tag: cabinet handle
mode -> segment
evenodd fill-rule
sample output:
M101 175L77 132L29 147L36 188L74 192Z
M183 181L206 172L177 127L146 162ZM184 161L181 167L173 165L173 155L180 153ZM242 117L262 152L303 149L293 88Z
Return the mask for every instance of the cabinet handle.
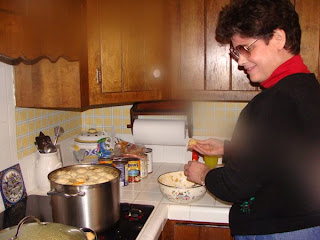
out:
M100 68L96 68L96 80L97 84L101 83L102 82L101 69Z

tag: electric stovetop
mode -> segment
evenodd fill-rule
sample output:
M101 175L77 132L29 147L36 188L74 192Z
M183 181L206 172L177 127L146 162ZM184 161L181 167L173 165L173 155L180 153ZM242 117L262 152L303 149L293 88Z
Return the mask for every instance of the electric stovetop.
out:
M150 205L134 204L124 203L120 203L120 220L116 223L114 227L104 232L98 233L98 240L135 240L154 208L154 206ZM40 219L40 221L47 222L53 222L52 218L51 197L49 196L30 195L10 208L6 209L5 211L0 213L0 230L12 226L17 225L22 218L32 215Z

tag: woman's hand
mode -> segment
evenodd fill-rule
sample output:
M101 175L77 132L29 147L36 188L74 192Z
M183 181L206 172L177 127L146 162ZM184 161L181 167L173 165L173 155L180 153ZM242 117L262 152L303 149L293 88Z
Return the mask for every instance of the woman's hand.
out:
M184 173L187 177L187 180L199 184L204 185L205 178L207 174L210 170L211 169L204 164L196 161L189 161L184 167Z
M200 153L200 154L207 155L211 155L220 156L224 154L224 141L218 139L212 138L208 138L210 139L202 140L197 140L195 145L189 145L188 147L193 149Z

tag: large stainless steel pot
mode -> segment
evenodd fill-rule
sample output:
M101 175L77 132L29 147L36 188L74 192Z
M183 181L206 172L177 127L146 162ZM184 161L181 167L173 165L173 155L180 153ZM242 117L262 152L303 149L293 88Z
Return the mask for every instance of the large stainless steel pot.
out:
M116 223L120 217L120 196L119 183L120 171L112 166L104 165L96 165L81 164L64 167L54 170L48 176L51 186L51 190L47 195L51 195L52 205L53 221L77 227L85 227L90 228L98 232L106 230ZM115 177L113 180L107 182L91 185L66 185L57 183L53 181L61 171L81 170L82 168L87 169L96 169L103 168Z
M42 240L46 239L55 240L86 240L88 239L85 232L90 232L95 237L92 239L97 239L96 233L90 229L84 229L82 228L78 229L74 227L58 223L42 222L37 218L32 216L27 216L21 220L17 226L15 226L1 230L0 233L0 240L13 240L17 239L22 240ZM32 219L36 221L35 223L25 223L26 221Z

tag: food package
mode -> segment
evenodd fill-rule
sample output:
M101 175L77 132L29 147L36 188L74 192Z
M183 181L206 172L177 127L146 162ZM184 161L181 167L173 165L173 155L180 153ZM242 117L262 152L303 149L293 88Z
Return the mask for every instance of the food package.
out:
M142 156L144 155L146 151L146 147L143 145L134 144L126 141L121 140L121 139L117 138L116 141L112 156L134 155Z

